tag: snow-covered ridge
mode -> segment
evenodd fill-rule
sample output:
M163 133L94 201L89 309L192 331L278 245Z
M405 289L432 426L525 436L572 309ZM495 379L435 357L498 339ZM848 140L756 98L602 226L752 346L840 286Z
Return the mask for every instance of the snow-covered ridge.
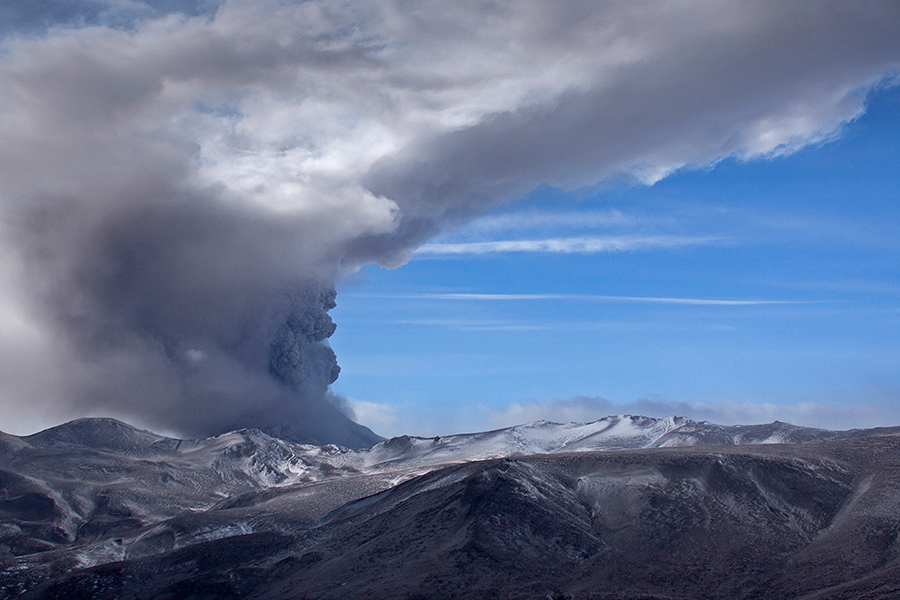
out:
M431 438L403 436L387 440L359 453L368 467L381 467L452 463L503 457L562 452L630 449L654 446L661 438L691 422L683 417L670 417L661 419L624 415L607 417L591 423L570 423L564 424L542 421L486 432L435 437Z
M402 436L381 442L365 450L352 450L334 445L303 444L280 439L254 429L235 431L204 439L181 440L143 431L112 419L80 419L24 438L0 433L0 458L11 483L9 491L56 508L42 517L56 522L70 540L77 538L86 522L101 530L106 526L90 515L108 510L146 524L185 511L207 510L228 498L261 490L313 484L352 475L376 475L390 486L443 465L495 458L544 454L705 445L809 442L867 435L866 431L837 432L799 427L783 423L745 426L721 426L680 417L656 418L621 415L605 417L594 422L561 424L542 421L492 431L427 438Z
M353 450L334 445L301 444L277 438L255 429L239 430L204 439L179 440L144 431L112 419L80 419L25 437L4 435L0 440L0 451L8 453L81 449L215 473L224 480L237 478L254 487L266 487L313 481L350 472L390 471L494 458L538 454L684 446L812 442L865 435L865 429L839 432L803 427L777 422L759 425L723 426L676 416L664 418L619 415L606 417L590 423L557 423L542 421L484 432L432 437L400 436L379 443L367 449Z
M0 511L0 546L16 556L35 555L68 546L90 548L91 561L118 554L124 542L132 553L161 542L171 549L195 539L174 526L153 529L164 522L190 520L186 515L204 514L217 523L214 515L258 505L286 511L303 523L316 521L347 502L378 493L446 465L501 457L683 446L810 442L900 432L900 428L838 432L798 427L782 423L745 426L721 426L680 417L652 418L619 414L588 423L554 423L542 421L492 431L427 438L400 436L359 451L336 446L295 443L252 429L234 431L209 438L181 440L144 431L112 419L80 419L24 438L0 433L0 475L5 501ZM230 515L215 527L231 531Z
M615 450L662 447L813 442L865 435L865 429L840 432L796 426L776 421L770 424L726 426L694 421L684 417L655 418L630 415L606 416L591 423L557 423L541 421L485 432L427 438L423 437L403 436L387 440L357 453L363 464L356 463L357 468L396 468L454 463L493 458L537 454Z

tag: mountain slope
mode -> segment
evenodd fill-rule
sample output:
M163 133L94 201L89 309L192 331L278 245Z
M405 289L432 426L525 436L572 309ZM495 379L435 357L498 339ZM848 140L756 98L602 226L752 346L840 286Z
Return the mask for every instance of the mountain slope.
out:
M618 415L587 424L536 423L489 432L432 438L399 437L362 450L292 443L255 430L243 430L195 441L166 438L108 419L80 420L27 437L0 436L0 598L189 598L360 598L541 598L560 593L575 598L731 598L872 597L890 597L900 571L900 438L891 429L832 432L781 424L724 427L675 417L663 420Z
M569 453L472 462L442 467L371 495L364 493L314 521L300 522L291 508L309 491L299 485L280 489L281 495L261 503L215 509L165 522L173 537L195 535L190 541L160 551L63 571L61 557L45 553L29 567L34 581L22 588L23 598L358 598L536 598L777 599L832 596L844 588L849 597L891 598L890 587L899 575L895 481L900 480L900 437L878 436L814 444L675 448ZM335 479L313 485L328 487Z
M406 466L434 465L492 458L548 453L705 445L721 445L795 443L841 439L877 434L900 433L900 427L871 430L832 431L798 426L779 422L757 425L724 426L677 417L659 419L640 416L623 415L606 417L590 423L572 423L562 424L542 421L486 432L428 438L403 436L382 442L367 450L360 451L363 465L384 467L391 464Z

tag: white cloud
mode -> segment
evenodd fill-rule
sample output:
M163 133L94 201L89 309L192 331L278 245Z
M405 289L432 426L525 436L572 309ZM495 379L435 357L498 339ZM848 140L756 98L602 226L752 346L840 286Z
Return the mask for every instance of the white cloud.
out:
M574 229L582 229L617 226L631 226L643 223L645 219L635 215L626 214L619 210L612 209L602 211L558 212L540 211L536 210L488 216L477 219L465 227L465 233L480 233L504 231L510 231L559 227Z
M473 293L421 293L417 294L403 294L381 295L353 294L360 297L372 297L404 299L479 301L569 301L592 302L641 303L704 306L742 306L812 304L820 304L824 301L808 300L797 301L793 300L765 299L721 299L661 297L619 296L581 294L508 294Z
M367 427L384 436L400 435L407 432L402 431L397 428L401 425L401 420L394 412L394 408L386 404L382 404L378 403L347 398L346 401L353 413L354 420L359 423Z
M422 326L445 327L455 329L461 331L506 331L510 332L521 331L537 331L548 330L557 328L556 326L536 324L532 323L522 323L511 321L495 321L475 320L453 319L418 319L416 320L399 320L394 322L399 325L409 325Z
M415 256L430 255L452 256L459 255L475 255L504 253L594 254L604 252L616 252L648 250L662 248L677 248L689 246L706 245L724 242L723 238L661 235L645 236L621 236L555 238L543 239L448 243L426 243L415 251Z
M600 397L577 397L569 399L545 402L531 401L510 404L501 409L485 409L491 425L504 427L543 419L556 422L590 422L611 414L629 414L656 417L681 416L723 425L768 423L777 420L797 425L839 430L854 428L866 428L900 425L900 408L893 403L885 404L856 403L830 404L814 402L780 403L741 402L725 399L715 402L675 402L652 397L625 403L615 403Z

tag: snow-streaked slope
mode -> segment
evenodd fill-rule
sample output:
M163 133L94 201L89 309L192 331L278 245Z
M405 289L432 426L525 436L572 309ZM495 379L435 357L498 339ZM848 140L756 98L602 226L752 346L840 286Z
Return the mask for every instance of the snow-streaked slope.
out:
M485 432L433 437L399 436L362 450L352 450L334 445L317 446L279 439L255 429L235 431L205 439L179 440L140 430L113 419L80 419L22 438L0 433L0 452L12 457L17 455L31 473L101 481L116 465L137 463L150 470L192 470L200 480L211 476L225 483L238 482L249 487L261 488L317 481L347 473L400 470L494 458L537 454L684 446L812 442L865 435L865 429L840 432L794 426L777 422L762 425L722 426L680 417L656 418L622 415L605 417L591 423L557 423L542 421ZM85 467L92 462L103 465L100 469Z
M317 446L278 439L257 430L240 430L205 439L181 440L149 433L112 419L80 419L24 438L0 433L0 556L5 545L11 555L24 555L86 544L143 530L168 519L226 507L272 504L279 507L288 494L296 504L298 523L321 517L324 513L353 498L378 492L445 465L502 457L682 446L747 444L820 441L868 435L866 431L835 432L797 427L782 423L725 427L678 417L660 419L626 415L606 417L591 423L560 424L543 421L487 432L427 438L403 436L382 442L362 451L332 445Z
M66 448L80 449L87 448L99 451L109 451L129 455L145 455L178 445L178 440L136 428L116 420L108 418L81 418L20 439L35 448L59 449Z
M778 422L761 425L722 426L704 422L698 422L682 417L655 418L628 415L608 416L593 422L564 424L542 421L486 432L428 438L403 436L387 440L347 458L358 469L375 469L418 467L483 459L537 454L703 445L727 445L824 441L860 435L859 431L838 432L797 426Z
M625 416L610 416L591 423L575 423L561 424L543 421L486 432L445 436L430 438L403 436L387 440L359 453L365 467L373 468L432 465L513 456L574 451L629 449L649 447L666 434L684 425L689 420L679 417L660 419Z
M17 555L46 551L63 545L87 543L96 538L134 530L189 512L209 510L224 500L243 494L291 484L306 484L356 473L352 468L329 462L352 451L336 446L312 446L283 441L254 430L241 430L202 440L177 440L142 431L111 419L82 419L28 437L4 436L0 439L0 485L4 494L0 499L0 545Z
M765 444L554 453L451 464L392 485L385 473L349 474L312 483L278 486L234 496L205 511L187 511L171 519L24 556L0 556L0 600L200 598L278 600L313 597L319 600L419 598L434 600L568 598L576 600L627 598L782 600L829 598L895 600L900 573L895 535L900 528L897 489L900 460L900 437L885 435L814 444Z

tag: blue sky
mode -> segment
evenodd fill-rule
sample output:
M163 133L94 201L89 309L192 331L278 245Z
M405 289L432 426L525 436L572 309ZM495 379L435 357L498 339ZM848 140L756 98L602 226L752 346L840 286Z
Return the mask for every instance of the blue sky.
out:
M857 427L894 424L900 414L900 195L900 89L870 92L865 115L844 126L835 138L777 158L726 159L711 167L684 169L652 185L614 185L566 192L545 186L514 203L437 238L396 271L371 266L341 282L334 316L339 328L331 340L344 370L334 389L360 402L359 411L377 430L436 434L510 424L524 418L593 419L611 410L669 413L675 409L722 422L778 419L812 425ZM591 251L580 242L554 253L522 243L520 250L490 250L485 241L598 240L599 250ZM604 250L613 241L626 249ZM578 399L600 397L609 403Z

